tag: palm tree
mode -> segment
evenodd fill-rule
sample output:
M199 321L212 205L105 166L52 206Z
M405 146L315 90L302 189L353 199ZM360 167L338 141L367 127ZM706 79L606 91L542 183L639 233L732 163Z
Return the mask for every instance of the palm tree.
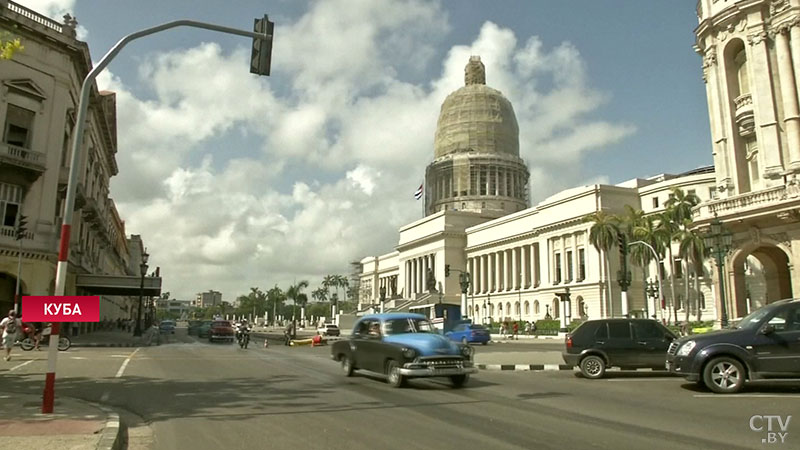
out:
M674 319L677 324L677 312L675 298L675 279L674 275L675 271L672 243L680 230L674 218L674 213L672 209L668 209L657 216L658 224L657 229L659 239L667 251L670 264L670 268L669 272L671 289L670 290L670 305L674 312Z
M692 220L692 210L700 201L699 197L692 193L685 194L679 187L672 187L670 197L665 205L672 220L671 231L671 241L680 242L685 231L691 226ZM671 270L673 306L675 323L678 323L677 310L674 300L674 278L672 275L674 268L674 261L670 257L671 265ZM686 296L685 300L687 312L687 322L688 320L688 306L689 302L688 295L688 268L684 272L684 284ZM687 262L683 261L685 269L689 267ZM672 250L670 244L670 254Z
M282 308L282 303L286 298L285 293L276 285L267 292L268 303L267 308L271 303L273 312L272 319L273 325L277 323L277 314L278 306L280 303Z
M328 294L331 287L337 287L336 275L326 275L323 279L322 286L324 286ZM332 304L332 314L335 314L335 299L331 296ZM337 295L338 297L338 292Z
M349 281L347 277L343 275L338 275L336 276L337 280L337 294L338 292L338 288L341 287L343 291L344 297L345 295L344 301L348 300L347 299L346 297L347 289L349 286Z
M323 302L327 301L327 290L323 287L319 287L321 288L315 289L312 293L312 298L314 299L318 302Z
M645 214L642 210L633 208L629 205L625 205L625 214L616 218L621 233L626 237L625 242L628 243L633 241L635 229L645 220ZM633 259L634 264L641 265L643 270L645 263L642 262L642 251L648 249L635 248L631 251L627 248L621 250L625 258L630 252ZM627 314L629 310L629 301L627 297L627 287L621 285L622 289L622 293L623 313ZM627 273L622 275L627 277ZM646 255L645 259L649 260ZM628 284L632 281L629 279Z
M615 217L603 211L598 211L584 217L583 222L594 222L590 230L589 242L600 252L606 263L606 282L608 290L608 306L609 316L613 316L613 301L611 297L611 282L609 257L608 252L615 245L619 231Z
M686 263L686 275L688 278L688 264L691 263L694 272L695 286L695 309L700 320L699 296L700 292L699 279L703 274L703 264L709 252L705 245L702 235L690 229L691 221L686 221L684 229L681 233L680 241L680 253L681 257ZM687 305L688 307L688 279L686 285ZM687 323L689 319L689 313L687 308L686 319Z
M308 281L302 280L289 287L286 292L286 297L293 300L293 304L295 307L292 314L292 322L293 324L292 329L295 329L294 325L296 313L295 309L300 299L301 295L305 295L302 292L303 289L308 287L309 285Z
M631 257L634 261L642 266L643 274L646 279L645 271L649 266L650 262L657 258L656 264L657 266L656 270L660 271L660 261L663 257L664 247L662 241L659 237L659 233L653 216L648 216L643 218L639 225L633 229L633 239L636 241L641 241L650 245L655 251L655 255L645 245L635 245L630 248ZM660 305L656 304L652 313L654 316L660 309ZM657 273L658 279L660 279L660 273Z

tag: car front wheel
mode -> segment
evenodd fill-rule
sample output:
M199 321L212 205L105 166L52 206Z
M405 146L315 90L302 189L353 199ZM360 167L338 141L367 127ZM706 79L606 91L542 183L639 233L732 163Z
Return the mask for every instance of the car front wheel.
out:
M591 379L598 379L603 377L605 372L606 366L605 361L600 357L596 355L590 355L581 360L580 365L581 372L584 377Z
M401 375L399 370L400 368L399 364L395 360L391 360L387 362L387 367L386 371L387 375L387 380L390 386L397 388L402 387L405 383L405 376Z
M470 375L466 374L461 374L463 375L454 375L450 377L450 379L453 388L460 388L464 386L468 380Z
M705 385L714 392L719 393L735 393L741 390L744 385L745 379L745 371L743 366L738 360L728 357L720 357L714 359L707 364L703 373L703 380Z
M341 367L343 372L346 377L348 377L352 376L354 370L353 366L352 361L349 357L345 356L344 355L341 359Z

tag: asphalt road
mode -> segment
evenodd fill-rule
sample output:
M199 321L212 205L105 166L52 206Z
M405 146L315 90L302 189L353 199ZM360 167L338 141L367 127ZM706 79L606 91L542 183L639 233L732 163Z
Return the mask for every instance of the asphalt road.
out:
M56 393L111 405L131 421L140 418L147 424L133 427L132 448L183 449L465 449L547 448L682 449L698 448L711 449L765 448L766 432L751 431L749 423L752 415L789 415L800 411L800 383L772 383L753 385L743 395L717 396L676 378L645 372L611 374L607 380L585 380L570 372L482 372L472 377L465 389L452 389L446 381L416 380L404 389L392 389L380 379L362 375L347 378L340 374L338 365L329 359L329 347L253 346L245 351L234 345L200 343L180 329L170 344L137 349L77 348L60 354ZM46 353L14 353L18 357L0 371L2 389L41 394ZM784 448L800 447L800 417L790 424Z

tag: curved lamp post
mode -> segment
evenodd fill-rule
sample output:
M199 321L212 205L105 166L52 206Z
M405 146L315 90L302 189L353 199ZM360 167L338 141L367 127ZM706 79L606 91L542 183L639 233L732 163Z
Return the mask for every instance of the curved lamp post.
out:
M716 215L710 224L710 231L703 237L705 246L709 248L715 259L718 270L721 312L720 321L722 329L728 327L728 319L724 283L724 261L727 254L732 247L732 233L723 226L722 223Z

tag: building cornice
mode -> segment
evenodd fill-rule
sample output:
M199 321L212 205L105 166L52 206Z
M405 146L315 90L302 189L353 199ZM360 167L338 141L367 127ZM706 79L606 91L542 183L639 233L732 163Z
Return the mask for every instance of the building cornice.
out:
M459 238L466 239L466 232L441 231L436 232L421 238L406 242L395 247L397 252L403 252L422 245L443 240L449 238Z

